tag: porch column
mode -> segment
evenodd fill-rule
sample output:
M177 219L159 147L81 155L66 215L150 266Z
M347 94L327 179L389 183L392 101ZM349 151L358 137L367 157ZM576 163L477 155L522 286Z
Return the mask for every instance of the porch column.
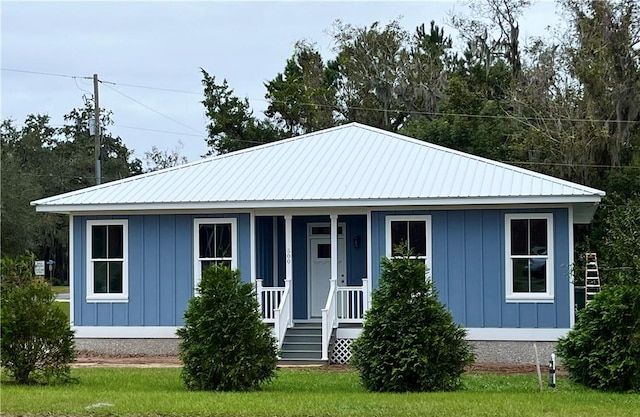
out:
M330 223L331 241L331 275L330 277L331 281L336 281L338 273L338 214L331 214L330 217L331 225Z
M285 221L285 287L289 287L292 292L293 261L292 250L292 215L287 213L284 217ZM288 302L289 310L287 314L289 318L288 327L292 326L293 307L292 309L293 302Z

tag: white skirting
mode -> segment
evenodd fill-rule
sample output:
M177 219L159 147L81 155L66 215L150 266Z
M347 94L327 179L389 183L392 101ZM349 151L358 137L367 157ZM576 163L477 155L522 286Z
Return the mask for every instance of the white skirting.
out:
M168 339L177 338L176 333L178 327L174 326L74 326L75 338L95 338L152 339ZM467 340L481 341L555 341L559 338L565 336L570 329L550 329L536 328L532 329L518 328L468 328ZM338 339L356 339L361 332L360 328L339 328L336 335Z
M177 338L176 332L179 327L173 326L75 326L71 328L75 331L75 338L98 338L113 339L117 338L128 339L168 339Z

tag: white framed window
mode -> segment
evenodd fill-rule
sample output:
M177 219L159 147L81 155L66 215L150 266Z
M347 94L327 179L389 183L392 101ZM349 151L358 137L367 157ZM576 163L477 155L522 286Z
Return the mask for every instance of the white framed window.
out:
M553 234L553 215L549 213L519 213L505 215L505 247L506 253L505 258L506 302L550 302L554 301Z
M87 220L87 229L86 250L87 256L87 302L128 302L128 222L125 218L121 220Z
M403 216L386 216L386 257L391 258L397 255L396 250L399 245L408 245L414 255L419 259L423 260L427 269L428 275L431 268L431 254L432 250L431 235L431 215L407 215Z
M202 218L194 220L194 288L197 288L201 278L203 270L214 264L226 265L232 269L237 269L237 220L234 218Z

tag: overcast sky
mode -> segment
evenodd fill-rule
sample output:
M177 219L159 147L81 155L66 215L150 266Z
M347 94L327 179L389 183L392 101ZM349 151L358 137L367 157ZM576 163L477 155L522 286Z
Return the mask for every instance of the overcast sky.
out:
M181 153L193 162L206 152L206 119L202 105L201 66L220 81L225 77L237 95L249 98L255 115L261 118L266 107L264 83L282 71L296 41L306 39L317 44L325 60L333 57L331 36L327 33L336 19L359 26L369 25L377 20L383 23L399 18L402 25L412 33L419 24L434 20L450 34L457 36L454 30L446 25L451 13L467 11L460 1L369 2L219 2L54 2L4 1L0 2L1 24L1 118L13 118L20 126L28 114L50 114L53 125L62 125L62 115L83 104L83 95L90 97L93 93L92 81L83 78L97 73L100 79L114 83L100 85L99 98L101 107L112 110L115 125L108 128L112 134L122 137L126 145L140 158L154 145L163 150L172 150L180 140L184 145ZM545 28L556 21L554 2L538 1L521 21L521 35L545 35ZM81 77L75 78L43 75L9 70L27 71ZM131 85L154 87L149 90Z

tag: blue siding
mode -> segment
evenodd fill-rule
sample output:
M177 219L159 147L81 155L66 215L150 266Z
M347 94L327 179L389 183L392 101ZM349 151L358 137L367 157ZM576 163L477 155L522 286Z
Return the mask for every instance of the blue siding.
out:
M234 214L232 215L142 215L120 216L74 216L74 324L78 326L177 326L183 324L183 315L189 300L194 293L193 276L194 249L193 244L193 222L195 218L218 217L237 218L238 249L237 258L243 281L250 281L250 214ZM86 303L86 221L96 219L114 219L128 219L129 231L129 301L125 303Z
M362 278L365 278L367 274L366 261L367 263L366 242L366 216L362 215L351 215L347 216L340 216L338 220L346 222L346 239L347 261L347 285L354 286L362 286ZM357 235L359 242L359 247L355 249L354 242Z
M442 302L446 304L456 321L467 327L510 328L568 328L570 320L569 291L569 226L567 209L543 209L521 210L471 210L372 212L372 281L375 289L378 285L380 270L379 260L386 252L385 220L388 215L430 214L432 225L432 268L431 275ZM505 214L516 212L541 212L554 214L554 279L555 303L506 303L505 298L505 248L504 243L505 229L504 222Z
M484 210L482 213L482 223L481 227L482 235L481 251L483 260L482 267L482 279L483 321L484 327L494 328L501 327L502 322L501 318L504 299L504 283L499 280L489 278L495 274L503 278L504 274L504 263L499 261L496 269L496 260L501 260L504 256L504 236L499 228L494 227L501 222L502 217L500 212L496 210Z
M432 223L432 279L442 301L450 309L456 321L467 327L510 328L569 328L569 236L568 209L511 210L375 211L371 213L371 279L374 289L379 285L380 259L386 254L385 218L389 215L430 214ZM238 237L238 265L244 281L250 281L251 273L250 244L250 214L188 215L74 216L74 324L80 326L181 326L185 308L193 293L193 222L195 218L216 217L236 218ZM505 303L505 282L504 215L512 212L550 212L554 214L555 303ZM94 219L129 219L129 303L86 303L86 221ZM265 286L275 281L282 287L285 273L284 248L284 220L282 216L276 217L276 234L278 275L274 277L274 217L256 217L256 276L265 279ZM307 224L311 222L329 222L329 216L293 216L294 319L307 319ZM339 222L346 222L347 276L349 285L359 285L366 274L367 225L365 215L340 216ZM355 249L353 242L355 236L360 236L360 247Z

